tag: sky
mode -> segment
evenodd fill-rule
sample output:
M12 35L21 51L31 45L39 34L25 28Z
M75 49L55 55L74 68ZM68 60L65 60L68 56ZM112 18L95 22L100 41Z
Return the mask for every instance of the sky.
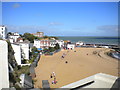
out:
M2 2L2 25L4 25L6 26L8 31L13 32L17 32L22 34L27 32L30 33L36 33L37 31L46 33L45 34L45 35L52 36L117 36L118 34L118 2Z

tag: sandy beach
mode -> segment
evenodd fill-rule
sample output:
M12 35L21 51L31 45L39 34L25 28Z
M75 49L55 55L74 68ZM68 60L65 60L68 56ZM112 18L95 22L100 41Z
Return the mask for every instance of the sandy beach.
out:
M51 88L58 88L63 86L74 82L85 78L98 73L104 73L116 76L118 76L118 60L113 58L106 55L105 52L107 52L111 49L99 48L76 48L73 50L63 50L57 53L56 53L52 56L46 56L42 55L40 61L39 59L38 65L35 70L36 74L35 83L35 88L42 88L42 80L48 80ZM50 76L52 72L55 72L56 76L57 83L56 84L52 84L53 78L50 78ZM63 54L64 53L67 55L63 58L60 57L63 55ZM64 63L67 61L69 63Z

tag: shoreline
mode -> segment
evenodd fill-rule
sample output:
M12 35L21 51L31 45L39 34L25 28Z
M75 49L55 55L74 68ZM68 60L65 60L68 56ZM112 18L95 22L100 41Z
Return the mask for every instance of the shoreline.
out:
M36 72L36 77L35 88L42 88L42 84L41 81L44 80L44 79L49 81L51 89L52 88L58 88L65 85L69 84L78 80L80 80L95 74L98 73L102 72L108 74L116 76L118 76L117 63L119 62L116 59L112 58L111 57L104 54L104 50L109 50L111 49L99 48L91 48L77 47L79 48L75 48L75 50L69 50L68 54L66 49L57 53L52 56L42 56L40 61L39 59L39 61L38 65L35 70ZM57 76L56 75L58 83L54 85L55 84L51 84L52 79L49 78L51 72L55 71L53 72L55 72ZM67 53L67 54L64 59L62 59L60 58L63 53ZM93 54L94 51L98 52L97 53L97 54ZM98 55L99 52L102 57L98 56ZM65 61L68 61L67 65L66 63L65 65ZM77 50L76 51L76 52L73 51Z

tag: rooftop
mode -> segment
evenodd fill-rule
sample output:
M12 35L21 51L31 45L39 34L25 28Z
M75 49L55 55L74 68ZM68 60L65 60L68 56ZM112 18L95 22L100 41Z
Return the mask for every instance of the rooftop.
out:
M70 88L74 89L78 88L76 89L81 88L112 88L114 85L114 89L116 85L113 84L115 84L117 79L118 79L118 77L106 74L102 73L97 73L99 74L96 74L87 78L83 79L73 83L66 85L60 88Z

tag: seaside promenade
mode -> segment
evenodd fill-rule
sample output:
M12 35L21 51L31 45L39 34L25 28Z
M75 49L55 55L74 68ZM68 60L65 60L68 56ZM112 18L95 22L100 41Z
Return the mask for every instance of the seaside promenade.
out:
M42 80L48 80L51 88L58 88L63 86L74 82L85 78L98 73L104 73L109 74L114 76L118 76L118 60L110 57L105 54L103 54L111 49L99 48L76 48L73 50L64 50L57 53L52 56L46 56L42 55L40 60L39 61L38 65L35 70L36 74L35 83L35 88L42 88ZM55 74L57 82L56 84L52 84L53 78L50 77L50 76L52 72L55 72ZM64 58L61 58L61 57L63 54L64 53L66 54ZM92 53L95 52L97 53ZM67 64L66 62L67 60Z

